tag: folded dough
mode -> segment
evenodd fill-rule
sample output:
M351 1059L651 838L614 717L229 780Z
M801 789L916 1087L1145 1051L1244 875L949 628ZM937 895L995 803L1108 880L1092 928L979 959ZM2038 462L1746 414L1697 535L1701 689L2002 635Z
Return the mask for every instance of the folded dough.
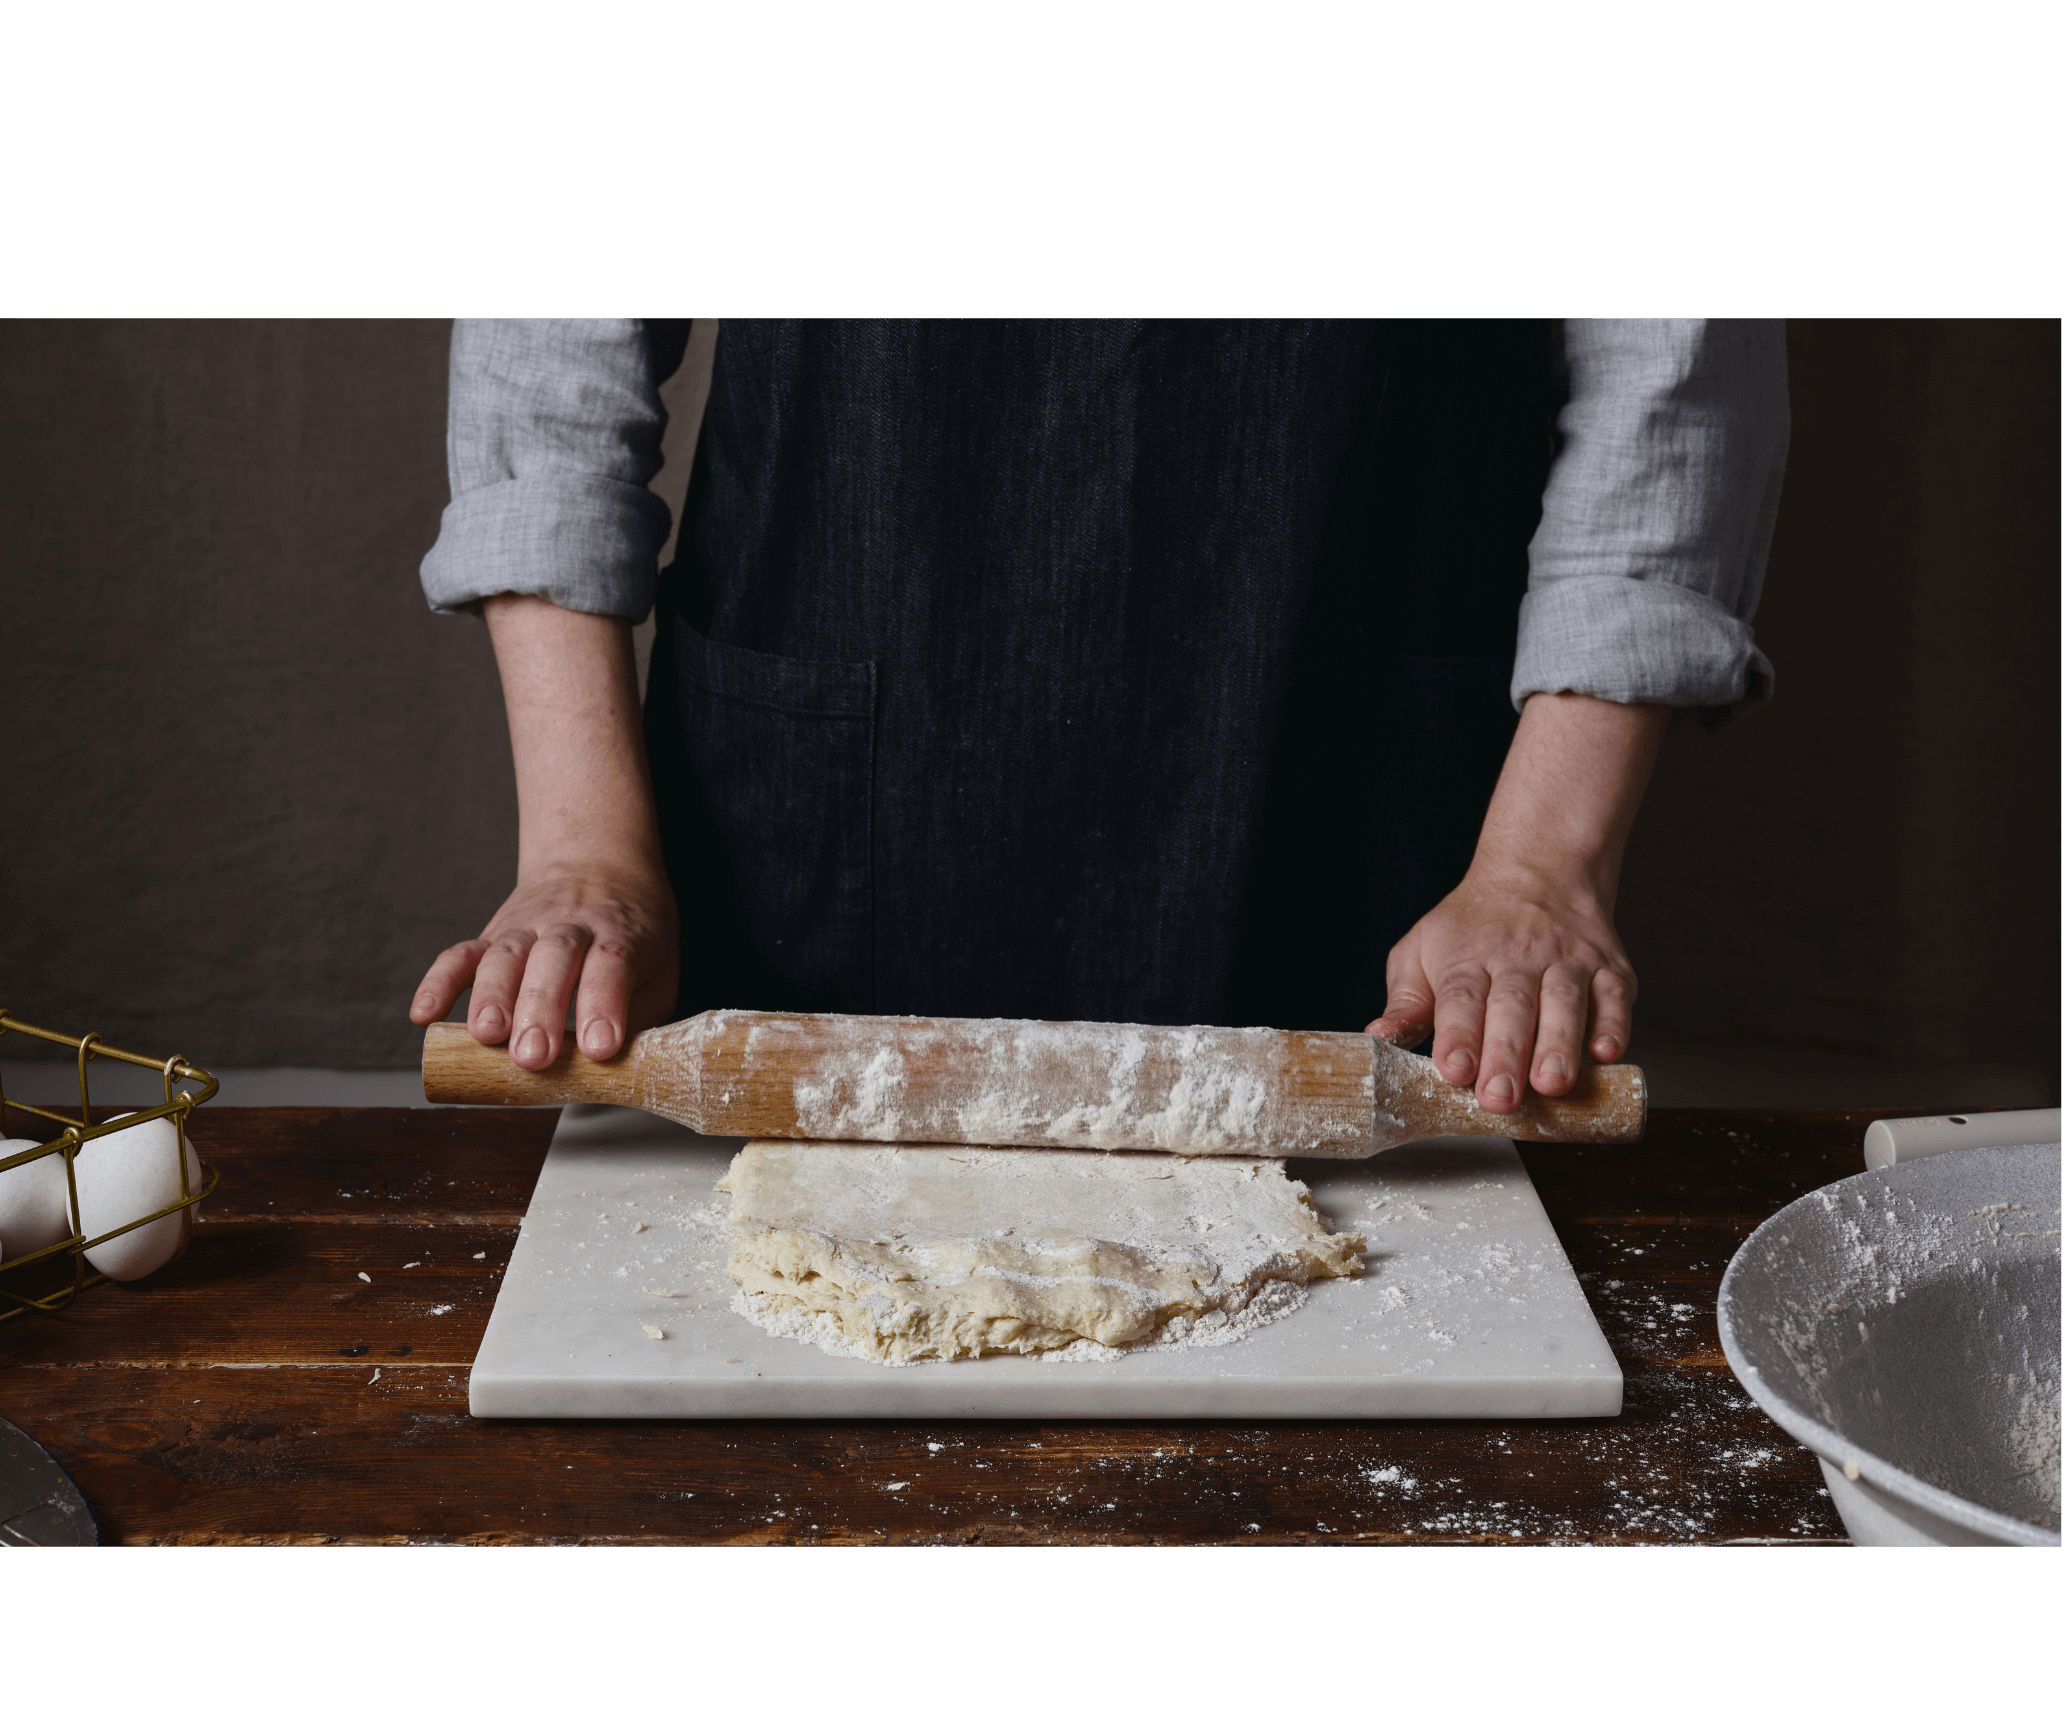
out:
M1355 1274L1364 1237L1328 1233L1304 1186L1287 1178L1279 1160L1045 1149L754 1141L741 1150L719 1188L732 1194L730 1275L743 1289L744 1310L762 1324L793 1330L795 1314L829 1316L844 1350L887 1363L1057 1350L1083 1341L1114 1347L1154 1339L1170 1321L1241 1312L1270 1286Z

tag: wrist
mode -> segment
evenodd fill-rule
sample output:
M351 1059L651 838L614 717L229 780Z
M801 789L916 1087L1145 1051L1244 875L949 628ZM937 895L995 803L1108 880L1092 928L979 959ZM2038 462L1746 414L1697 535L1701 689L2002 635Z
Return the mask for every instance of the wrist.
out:
M1609 917L1615 901L1622 852L1609 845L1558 844L1544 841L1496 842L1486 834L1471 863L1466 885L1524 897L1588 902Z
M649 847L628 836L617 842L524 847L519 854L517 888L534 888L602 883L614 889L648 890L656 884L671 888L655 839Z
M1669 713L1660 705L1620 705L1578 694L1533 695L1527 701L1479 839L1470 875L1504 889L1548 893L1559 899L1589 898L1608 914L1615 900L1624 852Z
M646 878L665 875L656 808L648 778L638 760L621 760L622 768L597 768L570 793L559 780L519 780L518 875L523 879L570 878L625 875Z

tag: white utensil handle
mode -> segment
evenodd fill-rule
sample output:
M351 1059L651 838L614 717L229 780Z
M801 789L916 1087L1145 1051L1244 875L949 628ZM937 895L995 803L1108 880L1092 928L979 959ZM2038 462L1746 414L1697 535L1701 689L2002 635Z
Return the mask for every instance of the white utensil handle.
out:
M1908 1118L1870 1123L1865 1135L1864 1148L1866 1167L1876 1169L1940 1153L1985 1146L2053 1143L2063 1136L2063 1111L2054 1108Z

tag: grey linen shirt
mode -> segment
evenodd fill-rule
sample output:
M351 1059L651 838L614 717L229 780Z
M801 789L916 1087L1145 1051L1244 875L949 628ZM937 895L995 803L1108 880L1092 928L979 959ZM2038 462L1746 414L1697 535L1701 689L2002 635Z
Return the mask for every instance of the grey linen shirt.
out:
M1568 387L1520 612L1512 702L1539 690L1696 708L1711 722L1769 698L1775 675L1751 631L1774 524L1789 435L1783 324L1766 320L1570 320L1561 326ZM447 450L452 498L420 576L435 611L476 611L481 599L499 593L535 594L576 610L640 619L651 609L670 514L648 485L659 469L666 417L659 388L681 359L683 324L633 320L457 321L452 339Z

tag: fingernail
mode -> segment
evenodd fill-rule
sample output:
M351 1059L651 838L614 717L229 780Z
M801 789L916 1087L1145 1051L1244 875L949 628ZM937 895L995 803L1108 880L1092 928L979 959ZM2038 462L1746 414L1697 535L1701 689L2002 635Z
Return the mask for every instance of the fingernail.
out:
M434 1009L436 1000L431 993L425 992L419 994L415 1001L414 1007L416 1012Z
M1515 1085L1510 1076L1500 1074L1494 1077L1486 1084L1484 1096L1492 1102L1501 1103L1511 1103L1516 1097Z
M1621 1048L1619 1041L1610 1037L1600 1037L1594 1043L1594 1054L1601 1060L1607 1060L1617 1056Z
M1568 1067L1563 1057L1557 1053L1550 1055L1543 1059L1540 1070L1542 1078L1550 1080L1559 1080L1565 1078L1568 1072Z
M541 1028L533 1027L523 1033L518 1048L518 1055L525 1060L537 1060L545 1056L547 1049L547 1039Z
M504 1024L503 1014L498 1008L490 1005L479 1012L478 1025L482 1030L490 1032L499 1032Z
M600 1056L606 1053L614 1046L614 1030L606 1021L594 1020L585 1028L582 1038L583 1049L592 1056Z
M1475 1063L1473 1056L1465 1051L1457 1051L1450 1056L1449 1066L1453 1072L1449 1075L1450 1080L1464 1082L1470 1079L1474 1073Z

